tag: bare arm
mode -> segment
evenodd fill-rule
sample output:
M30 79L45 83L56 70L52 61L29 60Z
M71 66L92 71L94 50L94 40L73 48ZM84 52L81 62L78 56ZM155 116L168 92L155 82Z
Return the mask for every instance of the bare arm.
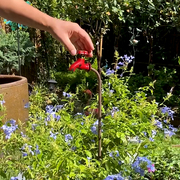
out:
M0 0L0 16L18 23L42 30L44 30L52 34L52 36L58 40L58 41L62 42L69 52L73 55L75 55L77 50L86 50L89 52L89 56L92 56L92 50L94 50L94 47L92 42L89 36L80 26L75 23L70 22L57 19L54 18L46 14L31 6L22 0Z

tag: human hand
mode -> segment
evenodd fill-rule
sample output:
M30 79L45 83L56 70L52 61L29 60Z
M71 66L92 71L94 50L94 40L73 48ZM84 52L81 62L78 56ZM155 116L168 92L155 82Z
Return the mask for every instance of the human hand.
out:
M71 22L53 18L51 21L50 27L49 31L54 38L63 43L63 44L70 53L71 55L75 55L77 54L77 50L85 50L89 52L89 57L92 57L92 52L94 49L94 47L90 37L89 36L86 31L81 28L78 24Z

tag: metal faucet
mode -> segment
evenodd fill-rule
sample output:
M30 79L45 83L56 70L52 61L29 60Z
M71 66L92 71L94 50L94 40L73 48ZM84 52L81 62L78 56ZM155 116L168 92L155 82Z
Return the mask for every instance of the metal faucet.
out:
M85 61L84 57L88 55L88 51L79 50L77 53L79 57L70 67L69 70L73 71L74 72L77 68L81 70L92 71L96 73L98 81L98 98L99 96L98 101L98 159L101 159L102 157L101 149L102 145L101 132L101 104L102 100L101 89L101 77L99 73L96 69L92 68L90 63L85 63Z

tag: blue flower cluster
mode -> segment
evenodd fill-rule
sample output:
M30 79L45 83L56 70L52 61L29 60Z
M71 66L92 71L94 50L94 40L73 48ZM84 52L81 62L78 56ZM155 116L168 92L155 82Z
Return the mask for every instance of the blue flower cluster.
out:
M96 135L98 135L98 127L99 121L98 120L94 122L91 128L91 132ZM103 125L103 123L101 122L102 127ZM102 130L101 129L101 131L102 131Z
M129 56L125 55L120 57L123 61L124 62L118 62L117 67L116 65L116 70L121 69L121 67L127 66L130 62L131 63L134 58L133 56ZM111 70L110 68L107 69L106 67L106 75L108 76L115 73L115 70ZM123 74L122 72L121 77Z
M70 143L70 141L74 139L73 138L71 134L66 134L65 137L65 143L66 141L69 145Z
M117 150L115 151L113 151L109 153L109 156L113 158L116 156L117 157L121 156L119 155L119 151ZM114 155L115 155L115 156L114 157Z
M119 151L117 150L115 151L113 151L109 153L109 157L113 158L114 159L120 157ZM123 163L120 161L118 161L118 164L121 165Z
M69 98L72 96L71 94L64 92L63 91L63 96Z
M47 105L45 109L47 114L48 114L48 115L46 119L46 121L50 121L51 119L52 118L57 120L57 121L62 117L59 115L57 115L57 112L64 107L62 106L64 105L59 105L55 106L51 105Z
M167 114L173 121L174 119L174 117L173 116L175 112L172 110L170 110L172 109L168 107L166 106L161 108L161 112L164 114Z
M125 178L120 175L122 174L117 174L115 175L109 175L103 180L125 180Z
M156 124L155 125L160 129L164 131L165 136L169 136L170 137L176 134L174 133L177 132L177 128L174 128L174 126L170 124L166 126L169 126L166 128L163 127L163 123L161 121L157 120L155 120ZM164 123L167 123L167 120L164 120Z
M111 116L114 117L115 112L118 112L119 111L118 107L113 107L111 111Z
M11 179L9 180L18 180L18 177L11 177Z
M106 70L106 75L108 76L115 73L115 71L110 69L110 68Z
M131 63L134 58L131 54L131 56L130 56L125 55L120 57L123 61L124 62L120 62L118 63L116 68L117 70L121 68L121 66L126 66L130 63Z
M18 125L16 125L16 120L10 119L12 120L10 120L5 123L6 124L2 126L1 129L3 129L4 132L6 136L5 137L6 139L10 139L10 138L12 134L18 127Z
M23 157L28 156L28 154L35 155L36 153L36 155L40 154L39 146L37 144L35 149L33 152L32 147L33 146L26 144L25 143L21 149Z
M152 162L146 157L137 157L135 161L132 165L132 166L135 171L136 172L140 174L142 176L144 176L145 172L145 171L142 167L145 165L147 168L149 172L154 172L155 170L154 164L152 164Z

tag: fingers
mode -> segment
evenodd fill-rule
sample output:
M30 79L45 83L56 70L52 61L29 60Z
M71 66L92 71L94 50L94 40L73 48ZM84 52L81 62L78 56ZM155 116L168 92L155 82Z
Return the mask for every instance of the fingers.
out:
M86 48L86 50L90 51L94 50L94 46L90 37L86 31L82 29L81 28L79 32L78 32L80 39L81 43L83 43L85 48Z
M68 37L67 37L63 39L62 38L62 42L66 48L70 53L73 57L74 56L77 54L77 51L75 47L72 43Z

